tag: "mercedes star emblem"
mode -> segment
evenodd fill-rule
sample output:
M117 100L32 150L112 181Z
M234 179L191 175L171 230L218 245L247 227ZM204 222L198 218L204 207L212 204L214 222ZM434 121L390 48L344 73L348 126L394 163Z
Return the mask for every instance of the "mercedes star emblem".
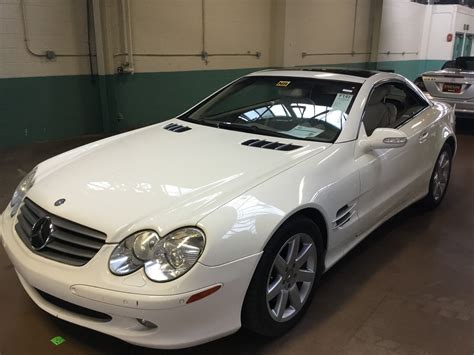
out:
M54 227L49 216L46 216L41 218L33 225L30 238L31 245L34 250L38 251L42 249L50 242L52 233L54 232Z

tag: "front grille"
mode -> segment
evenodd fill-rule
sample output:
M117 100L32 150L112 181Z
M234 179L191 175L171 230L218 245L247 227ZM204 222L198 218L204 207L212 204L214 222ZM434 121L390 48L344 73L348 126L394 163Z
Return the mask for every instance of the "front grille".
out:
M15 227L16 232L28 248L38 255L63 263L75 266L82 266L92 259L105 243L106 237L104 233L89 228L51 214L30 200L26 198L18 215L18 221ZM32 227L38 220L47 216L50 218L54 228L52 233L50 242L42 249L38 251L32 248L31 241Z
M112 318L110 315L83 307L75 304L70 303L61 299L51 295L38 289L35 289L40 295L42 297L48 302L56 306L77 314L99 321L104 322L109 322Z

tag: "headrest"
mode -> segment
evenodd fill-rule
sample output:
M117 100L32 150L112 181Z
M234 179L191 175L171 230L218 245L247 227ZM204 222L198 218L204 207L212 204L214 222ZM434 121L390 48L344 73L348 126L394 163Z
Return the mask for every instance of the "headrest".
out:
M384 85L375 89L372 94L369 103L369 105L373 105L377 104L382 103L384 98L386 97L390 90L390 88L388 85Z

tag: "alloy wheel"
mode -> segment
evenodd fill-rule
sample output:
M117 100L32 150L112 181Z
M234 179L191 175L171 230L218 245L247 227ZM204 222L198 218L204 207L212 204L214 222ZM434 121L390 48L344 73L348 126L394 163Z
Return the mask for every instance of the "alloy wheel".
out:
M317 253L315 243L309 234L299 233L289 238L280 249L275 258L268 277L267 284L266 298L268 311L273 319L279 322L285 322L291 319L300 311L307 300L312 288L315 279L317 264Z
M440 200L443 196L447 186L449 178L450 170L450 158L449 154L445 149L440 155L438 159L433 177L433 184L432 188L433 194L433 199L436 201Z

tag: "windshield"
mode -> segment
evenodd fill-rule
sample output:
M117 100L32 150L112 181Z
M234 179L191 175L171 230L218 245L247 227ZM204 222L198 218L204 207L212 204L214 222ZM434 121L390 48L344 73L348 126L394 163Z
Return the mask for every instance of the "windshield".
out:
M228 87L193 110L181 119L222 128L275 136L324 142L334 142L343 128L355 97L360 87L359 83L304 78L267 76L261 77L253 76L243 78Z

